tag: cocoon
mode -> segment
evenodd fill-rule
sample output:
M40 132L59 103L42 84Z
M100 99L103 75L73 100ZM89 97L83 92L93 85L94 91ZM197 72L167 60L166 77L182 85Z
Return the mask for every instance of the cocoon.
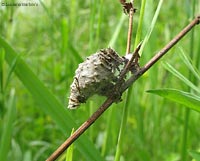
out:
M96 94L108 97L118 79L119 79L120 69L120 65L124 66L128 60L124 57L120 57L114 50L110 48L105 48L107 49L102 49L99 51L90 56L82 63L80 63L75 73L74 79L71 85L70 95L69 99L68 108L72 109L76 109L81 103L85 103L89 97L90 97L95 94Z

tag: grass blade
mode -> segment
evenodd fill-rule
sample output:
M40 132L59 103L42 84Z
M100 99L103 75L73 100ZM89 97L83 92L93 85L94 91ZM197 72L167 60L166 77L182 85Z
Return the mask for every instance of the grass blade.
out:
M190 93L181 91L180 90L172 89L159 89L155 90L148 90L147 92L158 95L160 96L168 99L181 104L190 108L191 109L196 111L200 113L200 97Z
M141 54L139 55L142 55L144 47L148 41L154 28L156 22L159 14L160 12L161 7L163 2L163 0L160 0L157 7L156 11L152 20L152 22L149 29L147 34L146 35L143 42L139 53Z
M21 55L18 54L15 58L14 60L13 58L12 64L11 62L10 66L7 76L5 83L5 90L6 90L9 83L11 79L12 73L13 73L18 59Z
M68 149L66 155L66 161L73 161L73 153L74 145L72 144ZM71 135L74 133L74 129L72 129Z
M117 26L111 39L108 45L108 46L113 48L116 46L114 46L116 41L118 38L119 33L125 20L126 16L125 17L124 12L121 16L121 17Z
M12 135L13 125L15 118L16 114L15 105L15 92L13 88L11 91L10 98L8 104L8 110L6 114L5 113L5 118L3 127L2 132L3 130L1 137L0 152L1 156L0 154L0 160L5 161L7 160L7 158L10 148Z
M198 70L197 71L197 67L196 69L194 65L192 65L191 60L188 56L185 55L183 49L180 49L181 53L180 52L180 56L183 61L188 68L196 78L197 79L200 81L200 74Z
M0 52L0 93L3 93L3 75L4 65L3 67L5 56L5 52L1 47Z
M130 97L131 89L129 89L126 93L126 100L124 104L123 110L122 119L120 127L120 130L118 136L118 140L117 144L115 157L115 161L120 161L120 158L122 150L123 138L125 134L126 124L127 124L128 110L129 105L128 107L128 105Z
M140 12L139 23L138 24L136 36L134 45L134 49L136 49L137 45L140 43L141 39L142 31L143 19L145 10L146 0L142 0L142 2Z
M77 62L83 62L84 60L76 49L71 43L70 41L68 45L69 45L69 51L74 54L72 55L74 58L75 60L76 58Z
M1 47L0 50L0 119L2 115L3 117L4 103L4 78L3 80L4 76L4 66L5 52Z
M69 31L69 26L68 21L64 18L62 18L61 23L61 31L62 37L61 41L62 39L61 44L61 54L65 54L67 51L68 46L69 42L69 33L68 35Z
M178 78L186 84L192 89L199 93L200 93L200 89L196 86L184 76L173 67L168 63L163 63L164 67L169 71L175 76Z
M14 69L15 73L27 89L32 95L33 97L40 106L39 110L42 110L53 119L58 126L63 132L65 135L67 131L69 135L72 128L77 127L77 126L74 121L70 114L62 105L56 98L44 85L38 78L31 70L28 66L8 44L0 37L0 47L3 47L5 50L5 57L8 64L11 65L14 60L18 57L16 65ZM77 145L77 149L84 155L87 160L100 161L104 160L103 159L100 154L95 147L88 138L84 135L82 135L80 139L79 139L74 143Z

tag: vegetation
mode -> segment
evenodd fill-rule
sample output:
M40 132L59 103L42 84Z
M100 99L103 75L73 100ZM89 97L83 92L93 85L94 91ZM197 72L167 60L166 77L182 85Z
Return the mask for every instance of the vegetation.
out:
M101 105L105 98L97 96L92 97L89 101L76 110L68 110L67 106L70 87L76 68L85 58L98 50L109 46L115 49L120 55L124 55L126 48L126 44L128 24L128 16L124 15L122 7L119 1L99 0L79 2L74 0L68 1L39 1L34 2L38 6L5 6L1 4L0 11L0 141L0 160L31 161L45 160L65 139L71 135L73 128L76 129ZM199 96L200 86L200 45L200 26L197 26L182 40L158 63L136 82L133 86L123 97L123 101L110 107L74 144L59 160L116 161L160 161L179 161L200 160L200 130L199 126L200 118L200 100ZM137 11L134 15L133 22L133 43L132 47L137 45L141 40L145 40L140 61L141 66L146 63L154 54L166 44L195 17L199 14L200 4L199 0L172 1L134 0ZM166 98L158 97L150 93L161 95Z

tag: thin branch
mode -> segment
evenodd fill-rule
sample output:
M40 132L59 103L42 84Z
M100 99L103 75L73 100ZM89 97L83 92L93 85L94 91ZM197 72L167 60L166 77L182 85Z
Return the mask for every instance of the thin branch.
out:
M98 109L93 115L78 128L64 143L55 151L54 152L46 161L53 161L57 159L73 142L89 128L103 113L108 107L112 105L114 99L111 97L107 99Z
M112 95L103 103L93 115L76 130L56 151L45 161L53 161L57 159L71 144L87 130L103 113L106 110L110 107L115 100L115 95ZM196 18L187 26L173 39L162 49L148 62L144 66L143 68L142 68L135 74L130 78L129 78L121 89L122 89L122 93L123 92L128 88L140 77L148 70L163 56L184 36L196 25L200 23L200 16L199 16Z
M131 46L132 34L133 19L134 9L134 5L132 1L131 5L132 4L130 9L129 16L129 26L128 31L127 42L126 55L130 53Z
M126 3L125 0L121 1L121 3L123 2L125 4L123 4L125 8L129 14L129 25L127 39L127 45L126 54L127 56L130 52L131 47L132 33L133 19L133 15L135 11L134 7L134 3L133 2L135 1L131 0L131 2L130 3ZM116 89L117 88L121 87L122 84L125 76L128 72L129 71L132 64L134 60L138 54L139 49L140 51L141 44L140 44L132 55L131 59L128 62L122 70L119 76L119 79L116 85Z

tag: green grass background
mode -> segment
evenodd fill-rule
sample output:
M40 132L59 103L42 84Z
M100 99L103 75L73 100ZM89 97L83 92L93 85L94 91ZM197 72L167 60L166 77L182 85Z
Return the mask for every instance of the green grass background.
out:
M75 111L68 110L67 105L70 87L76 67L88 56L102 48L113 47L120 55L124 55L126 48L126 42L128 23L128 17L122 17L122 8L119 2L106 0L82 1L69 0L63 1L35 1L39 6L25 7L8 7L0 6L0 34L1 38L0 45L0 81L0 122L1 152L0 157L6 160L25 161L32 161L45 160L71 133L73 127L77 128L101 105L105 98L97 96L92 97L88 102ZM183 106L145 92L147 90L159 88L174 88L186 91L191 91L188 87L165 69L160 61L141 78L135 84L129 93L127 117L123 129L121 144L117 144L121 121L124 117L123 112L125 101L111 106L89 129L75 144L73 150L73 160L95 160L106 160L137 161L181 161L192 160L187 150L200 151L200 115L196 112L178 108ZM196 0L177 1L169 0L162 3L161 9L150 37L144 47L140 65L144 64L185 26L195 16L200 13L200 2ZM169 63L198 86L199 82L192 78L187 67L182 61L179 55L181 48L187 56L191 57L193 62L198 70L200 69L199 57L200 51L200 27L198 26L176 45L162 60ZM148 0L144 9L144 17L141 28L141 39L136 41L143 40L148 31L159 1ZM133 47L141 9L141 1L135 0L135 6L138 10L134 16L133 33ZM123 99L127 100L124 94ZM11 45L6 44L5 41Z

